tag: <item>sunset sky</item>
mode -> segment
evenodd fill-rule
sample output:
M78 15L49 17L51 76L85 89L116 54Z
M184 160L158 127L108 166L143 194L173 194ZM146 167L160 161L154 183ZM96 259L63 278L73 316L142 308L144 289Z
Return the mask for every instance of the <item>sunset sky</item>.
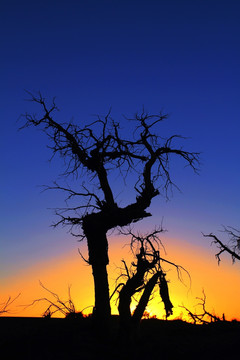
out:
M18 130L22 123L18 116L26 112L37 112L38 108L25 101L27 96L24 90L40 91L48 100L55 96L60 111L55 119L61 122L73 119L76 123L85 124L93 120L95 114L105 115L112 107L112 116L128 131L128 124L122 115L131 116L143 107L151 113L166 112L170 116L157 130L162 137L177 134L187 137L180 143L186 150L201 152L199 176L181 163L172 163L171 176L182 192L174 189L167 202L164 197L155 198L149 210L154 216L135 224L135 229L145 233L161 223L167 231L161 238L165 246L168 259L182 265L191 274L191 284L185 274L183 283L178 281L175 270L166 268L170 291L175 308L174 315L178 316L182 310L178 305L194 307L204 288L207 298L207 307L220 315L224 312L228 318L240 318L240 264L232 265L230 257L224 256L219 267L214 256L216 249L202 233L216 232L223 239L222 224L239 228L240 180L239 120L240 76L240 2L233 0L144 0L22 1L0 1L1 67L0 147L1 155L0 303L21 293L15 305L24 305L48 294L39 286L39 280L48 288L66 298L68 285L72 285L71 294L79 310L94 304L91 270L78 255L78 248L87 256L86 244L77 242L64 228L53 229L49 226L56 220L53 209L63 205L63 195L55 192L41 192L41 185L50 185L62 171L62 162L57 158L50 163L51 151L47 148L48 140L43 133L34 129ZM126 239L113 233L109 238L110 254L109 278L112 291L122 258L132 261ZM10 315L25 316L40 316L46 305L37 305L27 309L17 306ZM157 297L148 310L163 318L163 305ZM129 187L116 193L123 202L133 195Z

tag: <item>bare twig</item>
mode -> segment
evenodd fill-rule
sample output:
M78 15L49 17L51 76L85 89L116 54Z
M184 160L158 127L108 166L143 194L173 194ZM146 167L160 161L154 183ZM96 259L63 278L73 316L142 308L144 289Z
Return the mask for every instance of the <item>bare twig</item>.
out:
M6 301L0 304L0 315L2 314L9 313L10 311L9 307L12 305L21 294L20 292L17 296L12 299L12 298L10 295Z

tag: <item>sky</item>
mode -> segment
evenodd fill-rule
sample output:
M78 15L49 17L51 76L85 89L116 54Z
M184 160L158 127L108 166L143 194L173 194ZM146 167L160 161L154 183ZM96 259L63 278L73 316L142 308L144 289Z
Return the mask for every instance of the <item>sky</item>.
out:
M168 273L175 304L194 304L204 289L209 307L219 313L224 312L230 317L240 317L238 306L240 295L237 288L240 278L240 264L232 265L231 260L226 256L219 267L214 257L216 250L202 234L213 232L224 238L221 232L222 225L238 227L240 195L239 187L240 163L239 141L240 49L239 45L240 27L239 21L240 4L233 0L160 0L44 1L13 1L0 2L0 22L1 54L0 58L1 98L0 117L1 127L0 140L1 162L0 302L21 292L16 304L25 304L46 294L39 284L39 279L50 289L66 296L68 285L72 284L72 294L81 309L93 303L91 269L79 258L78 247L87 255L86 245L78 242L63 228L52 229L51 224L56 220L53 209L63 205L63 196L55 192L42 192L41 185L49 185L57 179L62 170L62 162L57 158L50 162L51 152L47 147L48 140L43 133L34 129L18 130L22 123L20 115L26 112L37 112L38 108L26 100L28 96L25 91L40 91L48 100L55 96L60 111L56 119L60 121L74 121L80 125L93 121L95 114L105 115L111 106L113 117L128 129L123 115L130 116L144 108L151 113L165 112L170 116L158 129L161 136L180 134L187 138L181 144L186 150L201 152L199 176L181 164L173 162L170 175L181 191L174 190L168 201L163 197L155 198L149 210L153 216L136 224L136 230L147 232L162 222L167 231L162 237L169 260L173 259L187 269L191 275L191 286L186 278L186 285L178 281L173 269ZM131 261L129 253L124 254L126 239L115 234L109 238L110 250L109 278L112 288L123 256ZM28 310L18 307L14 314L21 316L41 316L41 309L36 306ZM161 304L156 302L151 311L162 315ZM132 195L126 189L122 201Z

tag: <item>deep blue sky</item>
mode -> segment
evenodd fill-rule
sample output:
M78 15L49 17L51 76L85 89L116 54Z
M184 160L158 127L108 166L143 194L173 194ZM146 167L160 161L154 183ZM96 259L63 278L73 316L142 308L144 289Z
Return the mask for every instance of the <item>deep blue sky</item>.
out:
M240 2L232 0L159 0L43 1L0 1L0 25L1 47L0 66L1 106L0 111L1 131L0 135L1 167L1 208L0 269L2 278L45 258L58 255L77 246L75 239L66 234L64 229L54 230L49 227L55 218L48 208L62 205L62 198L56 193L41 193L37 185L50 184L59 175L60 161L47 162L51 154L46 147L47 140L42 133L33 128L18 133L19 114L38 110L25 100L24 88L30 91L41 91L48 99L56 95L56 101L61 111L58 119L67 121L73 118L78 123L91 121L93 114L105 115L112 106L112 116L120 121L122 114L131 115L144 106L150 112L165 111L171 115L160 130L163 135L180 134L190 138L183 143L186 149L202 152L200 176L196 176L188 170L172 169L173 178L182 190L181 194L175 191L169 203L160 198L155 200L152 207L153 218L139 224L140 228L151 228L152 224L157 224L163 216L169 237L179 238L206 247L210 245L201 237L201 232L217 231L223 225L239 226L239 213L240 193L239 189L240 161L239 141L240 53Z

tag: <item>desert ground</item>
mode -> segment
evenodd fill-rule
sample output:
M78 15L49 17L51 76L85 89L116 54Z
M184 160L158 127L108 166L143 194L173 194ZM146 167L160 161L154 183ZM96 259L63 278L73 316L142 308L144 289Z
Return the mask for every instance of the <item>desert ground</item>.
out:
M109 334L95 332L91 318L84 318L80 320L72 319L48 318L34 318L0 317L0 337L1 359L31 359L35 360L66 359L160 359L213 359L222 358L235 359L239 354L240 323L236 321L230 322L218 322L205 325L196 325L179 320L167 321L155 319L142 320L138 333L129 340L118 336L118 317L112 317Z

